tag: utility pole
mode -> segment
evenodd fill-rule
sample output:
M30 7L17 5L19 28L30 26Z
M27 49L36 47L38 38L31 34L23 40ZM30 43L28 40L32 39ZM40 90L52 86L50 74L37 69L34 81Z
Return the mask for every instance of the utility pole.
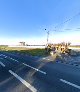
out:
M47 31L47 45L46 43L47 49L47 53L48 51L48 47L49 35L49 31ZM45 30L46 30L46 29L45 28Z
M49 31L47 31L47 44L48 46L49 36Z

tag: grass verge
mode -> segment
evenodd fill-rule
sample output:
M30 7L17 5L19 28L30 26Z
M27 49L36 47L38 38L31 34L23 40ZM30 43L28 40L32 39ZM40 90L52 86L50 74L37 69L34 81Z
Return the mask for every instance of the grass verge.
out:
M27 48L19 47L12 47L4 46L0 46L0 50L12 52L14 52L18 53L31 55L36 56L37 55L38 56L42 56L46 54L45 49L35 48L36 49L31 48Z

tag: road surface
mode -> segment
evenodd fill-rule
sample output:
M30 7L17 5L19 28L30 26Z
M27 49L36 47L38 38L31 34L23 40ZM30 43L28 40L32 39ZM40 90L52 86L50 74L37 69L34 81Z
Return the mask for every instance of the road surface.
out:
M0 92L80 92L80 68L75 67L70 65L58 63L56 62L44 62L44 58L43 61L43 62L41 61L40 63L40 59L39 57L35 57L27 55L22 55L18 53L14 53L6 51L7 52L3 51L0 51Z

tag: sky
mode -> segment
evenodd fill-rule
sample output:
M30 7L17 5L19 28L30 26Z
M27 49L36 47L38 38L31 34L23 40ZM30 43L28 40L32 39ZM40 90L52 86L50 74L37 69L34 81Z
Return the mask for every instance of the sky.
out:
M0 44L3 45L1 44L7 45L5 44L11 45L15 45L19 43L17 42L24 41L27 43L25 44L46 44L47 36L47 31L49 31L49 43L59 43L64 41L67 42L71 42L71 44L80 44L80 0L0 0Z

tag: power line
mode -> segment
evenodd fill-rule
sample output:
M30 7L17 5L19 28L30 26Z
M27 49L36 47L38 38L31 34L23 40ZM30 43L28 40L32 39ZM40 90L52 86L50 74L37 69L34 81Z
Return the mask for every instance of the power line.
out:
M78 12L78 13L65 21L63 23L59 24L53 28L57 28L57 27L68 22L77 16L80 15L80 12Z
M60 27L63 23L64 24L68 22L77 16L80 15L80 12L79 12L73 16L65 21L61 23L54 27L56 29L59 25ZM49 34L51 30L50 30L48 31L47 32L47 46L48 44L49 38ZM73 30L71 29L64 29L67 30ZM79 30L80 28L76 28ZM59 32L63 32L65 31L61 31ZM55 29L54 31L56 31ZM46 29L45 28L45 30L46 30Z

